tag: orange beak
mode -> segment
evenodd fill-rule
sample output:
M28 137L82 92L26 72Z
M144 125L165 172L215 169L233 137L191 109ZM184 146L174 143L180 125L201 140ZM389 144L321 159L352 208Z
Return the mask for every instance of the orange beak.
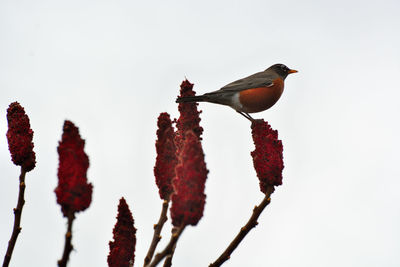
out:
M288 73L290 74L299 72L297 70L291 69L291 71L290 69Z

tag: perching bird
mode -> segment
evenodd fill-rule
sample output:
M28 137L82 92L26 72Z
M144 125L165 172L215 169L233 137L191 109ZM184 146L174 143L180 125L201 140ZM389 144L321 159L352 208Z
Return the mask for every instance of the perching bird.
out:
M263 111L268 109L274 105L278 101L284 90L284 80L289 74L298 72L296 70L290 69L283 64L275 64L264 71L256 73L247 77L228 84L216 91L210 92L203 95L196 96L178 97L176 100L177 103L193 102L208 102L230 106L243 116L252 121L254 120L249 114Z

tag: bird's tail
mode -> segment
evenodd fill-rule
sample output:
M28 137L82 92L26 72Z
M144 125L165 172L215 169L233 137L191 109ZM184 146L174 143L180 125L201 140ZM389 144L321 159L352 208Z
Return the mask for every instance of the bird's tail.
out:
M208 97L204 95L200 95L198 96L189 96L179 97L176 99L176 103L180 103L195 102L200 102L209 101Z

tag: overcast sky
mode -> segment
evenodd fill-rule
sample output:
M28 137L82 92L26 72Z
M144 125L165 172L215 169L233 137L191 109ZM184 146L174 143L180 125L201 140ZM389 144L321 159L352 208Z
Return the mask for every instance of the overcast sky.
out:
M141 266L151 239L153 224L157 221L161 207L154 178L156 120L160 112L169 112L173 118L179 115L174 101L184 77L195 84L197 94L215 90L232 81L265 69L275 63L283 63L300 72L287 78L284 95L274 107L253 117L266 119L278 131L284 147L283 185L277 188L269 205L259 219L259 224L247 237L224 266L314 267L327 266L353 267L400 266L400 172L399 168L400 62L400 1L361 1L104 1L0 0L0 251L2 260L12 229L14 208L17 200L19 167L12 165L5 134L7 130L6 109L11 102L18 101L26 110L33 128L37 167L26 176L26 202L22 218L22 229L10 266L55 266L62 253L66 225L53 191L57 184L58 155L56 151L64 120L69 119L79 127L90 162L88 177L94 186L93 201L89 209L78 215L73 228L73 250L69 267L105 266L119 199L124 196L132 211L137 231L136 266ZM262 200L250 153L253 149L249 122L230 108L202 102L203 147L209 172L206 188L207 200L204 216L197 227L187 227L177 247L173 266L206 266L216 259L250 216L252 208ZM169 221L162 237L169 237Z

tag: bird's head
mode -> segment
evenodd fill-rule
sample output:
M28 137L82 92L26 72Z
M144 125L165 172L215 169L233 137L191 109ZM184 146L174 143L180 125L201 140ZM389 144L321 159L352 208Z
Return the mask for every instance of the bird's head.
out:
M285 79L289 74L298 72L297 70L291 69L286 66L287 65L281 64L274 64L265 71L271 70L278 74L278 75L282 77L282 79Z

